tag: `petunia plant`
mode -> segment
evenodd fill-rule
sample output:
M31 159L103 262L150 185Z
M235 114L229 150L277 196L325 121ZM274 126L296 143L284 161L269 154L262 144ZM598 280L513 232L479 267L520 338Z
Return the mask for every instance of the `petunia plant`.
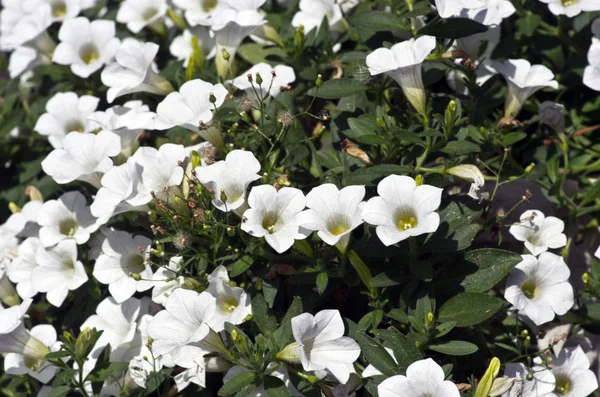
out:
M598 397L600 326L600 99L600 3L595 0L1 0L0 22L0 270L0 394L10 396L429 397Z

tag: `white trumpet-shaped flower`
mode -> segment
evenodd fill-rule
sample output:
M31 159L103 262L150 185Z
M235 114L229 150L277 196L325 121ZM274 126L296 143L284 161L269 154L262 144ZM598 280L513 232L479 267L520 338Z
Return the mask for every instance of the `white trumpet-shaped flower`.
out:
M176 348L199 342L209 334L210 329L208 323L213 319L216 309L216 299L208 292L197 293L193 291L179 288L175 290L169 297L164 305L166 309L156 314L148 326L148 335L154 339L153 346L153 352L159 355L169 353Z
M34 128L39 134L47 136L50 143L53 147L58 149L62 147L62 141L67 134L71 132L92 132L95 127L87 118L95 111L100 99L93 96L85 95L78 97L74 92L56 93L46 104L46 112L39 117ZM69 109L68 113L65 109Z
M186 82L182 85L179 92L172 92L158 105L157 110L158 117L155 120L155 129L167 129L178 126L194 131L198 131L199 124L211 122L213 115L212 111L216 109L222 105L228 93L224 86L221 84L214 85L199 79ZM210 102L212 97L215 102Z
M366 61L369 71L373 76L384 73L396 80L401 87L407 99L420 114L425 114L427 102L425 92L422 76L422 64L425 59L436 46L436 41L435 37L429 36L422 36L416 39L411 39L395 45L389 49L385 48L379 48L367 56Z
M209 321L210 328L217 332L224 330L224 326L226 322L236 325L240 324L252 313L250 297L243 288L230 286L228 281L230 281L227 270L224 266L218 266L208 278L209 286L206 291L216 298L216 308L213 319Z
M295 81L296 77L293 68L285 65L278 65L274 67L266 63L260 63L255 65L247 71L233 80L233 85L239 89L244 90L248 96L256 100L256 103L259 103L259 98L256 98L256 93L262 97L270 96L275 97L281 92L282 87L286 87ZM258 74L262 80L262 84L258 84ZM252 76L252 83L249 79L249 76Z
M2 33L0 36L0 48L5 51L10 51L22 46L34 49L41 54L50 55L55 48L55 44L46 31L52 23L51 7L47 4L40 4L29 10L21 10L14 14L11 13L15 10L10 7L7 10L3 9L0 15L1 21L3 25L1 29ZM19 13L25 11L24 15ZM3 1L2 5L5 5Z
M37 237L39 233L39 226L37 223L37 216L39 211L43 204L42 201L32 200L24 205L19 212L11 214L4 224L0 225L0 229L13 236L22 238L33 237Z
M447 170L448 173L471 183L471 186L468 195L474 199L479 200L481 196L480 191L485 184L485 180L483 175L480 170L475 166L466 164L453 167Z
M299 10L294 16L292 20L292 26L297 27L303 24L305 33L307 33L314 29L319 28L325 17L332 30L336 30L342 24L343 16L342 8L338 0L300 0L299 5Z
M578 15L583 12L591 12L600 10L600 2L593 0L571 0L567 1L557 0L539 0L542 2L547 4L550 11L555 15L565 15L570 18L572 18Z
M504 76L508 84L508 94L506 98L504 111L506 116L511 117L516 117L527 99L539 90L548 87L558 90L558 82L554 79L554 75L550 69L543 65L531 65L529 61L522 59L509 59L502 63L494 62L491 67Z
M117 22L123 23L127 24L127 28L133 33L139 33L144 27L158 23L165 15L168 8L167 0L125 0L120 6L116 18Z
M419 397L459 397L460 393L457 387L453 382L444 380L445 378L444 370L432 358L417 361L408 366L406 372L406 376L402 375L397 375L388 378L378 385L378 392L381 397L398 397L402 396Z
M539 117L540 122L549 126L558 132L563 132L565 127L565 121L564 116L565 108L562 104L556 103L552 101L544 101L538 105Z
M382 180L377 187L378 197L371 198L364 207L362 216L366 222L377 226L376 231L378 237L386 245L392 245L413 236L435 232L439 226L440 220L439 214L435 212L441 204L442 189L428 185L417 186L415 180L407 176L390 175Z
M541 211L535 210L527 210L520 217L520 221L510 227L509 232L519 241L524 242L526 248L532 255L536 256L550 249L557 249L565 246L567 242L566 235L563 233L565 225L563 221L558 218L550 216L546 217Z
M76 290L88 280L88 276L82 263L77 260L77 246L75 241L71 240L62 240L54 247L49 249L43 247L39 247L36 253L36 261L37 265L33 270L31 276L31 283L33 288L40 292L46 293L46 297L49 303L59 308L66 298L70 290Z
M19 305L0 310L0 353L14 353L19 354L34 360L42 359L51 351L44 343L32 335L25 327L23 320L32 302L31 298L24 301Z
M191 41L196 40L198 47L201 51L205 59L213 59L216 53L216 44L214 34L209 27L203 26L195 26L183 31L183 34L178 36L173 39L169 48L171 54L179 60L183 62L183 66L187 68L191 56L194 51L194 47Z
M487 26L496 26L501 24L502 20L509 17L515 13L516 9L510 0L474 0L480 2L479 6L471 3L469 8L462 11L460 15L474 20Z
M204 167L197 167L195 170L198 180L208 189L212 191L213 197L212 204L218 209L225 212L234 211L241 207L245 202L246 192L249 184L260 178L259 172L261 168L260 163L250 151L234 150L227 154L226 159Z
M73 132L66 135L62 142L62 148L53 150L41 163L44 172L49 175L59 184L65 184L78 180L86 182L97 188L101 187L101 177L114 166L111 158L119 154L121 150L120 139L116 134L108 131L103 131L97 134Z
M121 303L133 296L137 292L141 292L152 288L153 284L150 280L153 275L152 269L147 262L152 241L144 236L133 236L128 233L114 230L109 232L102 246L102 253L96 261L94 268L93 275L99 282L109 285L109 292L115 299L117 303ZM140 275L141 280L136 280L130 274Z
M564 348L561 352L552 362L552 373L556 380L556 386L553 392L546 395L553 397L584 397L588 396L598 389L598 382L595 372L589 369L590 365L590 361L580 346L573 348Z
M596 91L600 91L600 38L596 37L592 37L592 43L589 49L587 54L588 66L584 69L583 82L586 86Z
M287 187L281 188L278 192L272 185L261 185L253 188L250 192L248 199L249 209L243 213L241 229L255 237L263 237L272 248L279 253L287 251L294 243L295 239L303 239L307 237L306 233L300 229L298 222L298 214L304 209L306 200L303 194L299 189Z
M23 241L19 246L17 255L7 267L7 273L10 280L16 284L16 289L19 295L23 299L28 299L33 297L39 292L33 286L31 279L32 272L37 267L36 254L40 246L39 238L31 237Z
M88 241L91 233L97 230L99 226L90 211L90 207L87 206L85 197L79 192L75 191L66 193L56 200L52 200L45 202L38 212L37 222L41 227L39 232L39 236L42 246L49 247L65 239L72 239L78 244L82 244Z
M70 65L72 72L78 77L86 78L98 70L115 56L120 43L119 39L115 37L115 22L107 20L95 20L91 22L86 17L78 17L78 18L66 20L60 28L58 36L61 41L54 51L53 62L64 65Z
M502 396L509 397L515 396L530 397L546 396L555 389L556 381L554 376L551 371L544 366L540 365L534 365L529 370L521 363L507 363L504 370L504 376L509 377L514 379L512 385L508 385L509 391ZM534 378L527 379L530 373Z
M137 140L143 130L150 130L154 129L154 120L156 114L150 111L148 106L144 105L142 101L130 101L121 106L114 106L103 112L95 112L88 116L88 120L104 129L102 130L113 132L119 136L121 143L121 152L125 157L129 157L134 153L137 148Z
M572 308L574 301L573 288L569 282L570 272L562 257L545 251L537 258L531 255L522 255L522 261L511 272L507 280L507 287L504 295L506 300L512 304L522 314L528 317L537 325L543 324L552 321L556 314L562 315Z
M361 212L364 204L363 199L365 194L365 190L364 186L349 186L345 187L340 190L333 184L323 184L311 190L306 196L306 205L308 209L300 213L297 218L299 226L312 231L317 231L318 236L326 243L330 245L342 244L342 249L347 241L352 231L363 223Z
M41 382L45 384L49 382L55 375L57 371L56 367L45 361L40 359L33 359L18 353L8 353L4 360L4 367L5 373L12 375L29 375ZM49 352L58 351L62 343L57 341L57 335L56 331L52 325L43 324L35 326L29 331L31 336L46 346Z
M326 370L336 377L340 383L346 383L350 376L349 367L358 359L361 350L358 344L352 338L343 336L345 328L339 310L322 310L314 316L308 313L304 313L291 319L293 335L299 350L300 361L305 371Z
M174 5L183 10L186 19L190 26L194 26L203 23L207 23L214 14L219 12L224 8L228 8L225 0L173 0Z
M115 62L110 63L102 72L101 77L102 83L109 87L107 94L107 99L110 104L118 97L129 94L139 92L145 92L162 95L165 95L172 92L173 88L167 80L155 71L153 61L159 50L159 46L154 43L143 43L131 38L127 38L121 44L116 53Z

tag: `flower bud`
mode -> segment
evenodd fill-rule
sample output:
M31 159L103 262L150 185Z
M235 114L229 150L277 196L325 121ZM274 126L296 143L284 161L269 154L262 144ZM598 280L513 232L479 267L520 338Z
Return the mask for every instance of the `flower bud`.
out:
M304 34L305 30L303 25L299 25L296 31L295 40L296 46L296 50L299 54L301 52L304 46Z
M262 76L257 71L256 76L256 81L259 86L262 85L263 81Z
M31 186L27 186L25 190L25 194L33 201L38 201L42 202L44 201L43 196L39 190L34 186L30 185Z
M424 178L422 174L420 174L416 176L415 181L417 186L421 186L423 184L424 180Z
M534 167L535 167L535 163L532 163L525 168L525 172L526 174L530 174Z
M488 397L493 384L499 372L501 363L497 357L493 357L485 373L481 379L478 385L475 393L475 397Z
M588 290L593 290L595 286L594 284L595 284L593 280L587 272L584 272L581 278L584 285Z
M318 88L319 87L322 85L323 82L321 73L320 75L319 73L315 82L315 84Z
M79 335L76 341L76 345L75 349L77 360L84 360L88 355L91 351L95 342L95 337L98 331L95 328L93 329L86 327Z
M284 361L291 363L300 363L300 357L299 346L297 342L293 342L285 347L276 355L276 359Z
M232 237L235 236L236 233L234 228L230 227L227 227L226 231L228 236Z
M216 103L217 99L215 95L211 92L209 96L209 100L212 104Z
M8 205L8 207L10 211L13 215L15 213L19 213L21 212L21 208L17 206L14 202L10 202Z
M140 274L130 272L129 275L131 277L136 281L141 281L142 278Z
M446 127L449 129L454 126L454 123L456 119L457 114L457 108L455 100L451 100L448 105L445 114L445 119Z
M435 321L433 320L435 320L434 316L432 312L429 312L426 317L426 325L429 327L433 326Z
M230 59L230 55L228 51L224 48L222 48L222 58L227 61L231 60Z

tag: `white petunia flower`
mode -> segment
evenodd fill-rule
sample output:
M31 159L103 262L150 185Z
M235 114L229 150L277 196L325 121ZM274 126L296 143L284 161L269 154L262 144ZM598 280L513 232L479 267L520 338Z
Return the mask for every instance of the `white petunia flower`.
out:
M569 282L570 272L562 257L545 251L537 258L531 255L522 255L522 261L510 273L507 280L507 287L504 295L506 300L516 307L521 314L525 315L538 325L553 321L555 314L562 315L572 308L574 301L573 289Z
M145 92L162 95L165 95L173 91L172 85L163 77L155 71L155 67L153 61L157 54L159 49L159 45L152 43L143 43L131 38L126 38L119 47L116 53L115 62L108 64L101 74L101 79L103 84L109 87L107 94L107 99L110 104L118 97L129 94L139 92Z
M87 8L82 0L24 0L24 2L28 3L32 6L37 7L41 4L48 4L51 8L51 12L53 22L62 21L76 17L80 13L83 8Z
M377 187L378 197L371 198L364 207L362 216L366 222L377 226L376 232L380 240L387 246L394 244L414 236L435 232L439 226L440 220L439 214L435 212L439 207L441 202L442 189L428 185L417 186L415 180L407 176L390 175L382 180Z
M39 211L43 204L43 201L33 200L24 205L19 212L11 214L4 224L0 225L0 229L15 237L27 238L28 237L37 237L39 233L39 226L37 223L37 216Z
M115 20L118 22L127 24L127 28L133 33L138 33L145 27L149 25L152 26L160 22L167 12L168 5L166 0L125 0L120 6Z
M83 244L89 240L90 234L97 230L99 226L90 211L90 207L86 207L86 198L80 193L76 191L64 193L59 199L45 202L39 211L37 220L41 228L39 234L41 244L45 247L50 247L63 240L68 239L72 239L78 244Z
M154 354L167 354L176 348L199 342L209 334L210 330L208 323L213 319L216 309L216 299L208 292L199 293L179 288L175 290L168 298L165 304L166 309L156 314L149 325L148 334L154 339L153 350Z
M91 212L98 220L98 224L104 224L114 215L131 211L148 211L147 203L136 205L131 204L127 200L134 198L137 194L138 175L142 174L142 166L137 163L135 158L129 158L125 164L111 168L102 178L101 182L102 186L98 191L94 201L90 207Z
M86 17L78 17L78 18L66 20L61 27L58 37L61 41L54 51L53 62L63 65L70 65L72 72L78 77L86 78L98 70L115 56L120 43L119 39L115 37L115 22L107 20L95 20L91 22Z
M558 132L564 132L565 122L564 115L565 107L561 104L550 101L544 101L538 105L539 117L540 122L549 126L556 130Z
M516 117L527 99L540 89L547 87L558 89L558 82L554 79L554 75L550 69L543 65L531 65L528 60L520 59L509 59L502 63L494 62L491 67L504 76L508 84L508 93L505 104L505 116L512 117Z
M598 381L594 372L589 369L590 365L590 361L580 346L573 348L564 348L561 352L552 362L552 372L556 380L556 386L553 392L546 395L550 397L586 397L598 389Z
M23 321L27 311L32 303L31 298L24 301L19 305L0 310L0 353L15 353L29 358L33 360L42 360L50 351L47 345L32 335L25 327Z
M250 297L243 288L237 287L233 287L228 284L230 280L228 274L227 269L223 266L218 266L208 278L209 285L206 291L216 298L216 309L213 317L208 323L213 330L217 332L224 330L224 323L228 322L234 325L242 324L246 317L252 313Z
M121 152L120 139L116 134L108 131L103 131L97 134L73 132L66 135L62 142L62 148L53 150L41 163L44 172L50 176L59 184L65 184L78 180L86 182L97 188L101 187L101 177L114 166L111 157L117 156Z
M152 302L163 305L174 290L183 286L184 282L184 276L177 276L177 274L181 268L182 257L175 256L169 259L169 263L168 266L158 268L152 277L152 283L153 287L152 294Z
M56 367L43 360L30 358L18 353L8 353L4 360L4 369L6 374L13 375L29 375L44 384L48 383L55 375L57 371ZM61 342L57 342L57 333L52 325L35 325L30 331L31 336L36 339L48 348L48 352L54 352L60 350Z
M94 125L87 120L88 116L96 110L100 99L93 96L84 95L79 97L73 92L57 93L47 102L46 107L47 113L42 114L36 123L34 128L39 134L47 136L51 145L57 149L62 147L62 141L67 134L71 132L92 132L94 129ZM65 109L69 109L68 113Z
M250 192L248 199L249 209L243 213L241 229L255 237L263 237L272 248L279 253L287 251L294 243L295 239L303 239L308 236L300 228L298 222L298 215L305 207L305 197L299 189L288 187L281 188L278 192L272 185L261 185L253 188Z
M76 290L88 280L88 276L82 263L77 260L77 246L75 241L71 240L65 240L59 242L54 248L48 249L40 246L36 253L36 262L38 266L33 269L31 276L31 283L33 288L40 292L46 293L46 297L49 303L59 308L66 298L70 290Z
M94 112L88 116L88 120L96 124L104 130L112 132L119 136L121 143L121 154L126 157L130 157L134 153L137 148L137 141L142 131L154 129L154 119L157 115L153 112L149 111L149 107L141 101L130 101L121 106L114 106L103 112Z
M402 396L437 397L459 397L460 393L453 382L445 380L444 370L433 359L430 358L417 361L408 366L406 372L406 376L402 375L398 375L390 377L378 385L378 392L380 397L398 397Z
M508 18L516 12L514 5L508 0L478 0L482 4L478 7L476 6L463 11L463 15L469 18L488 26L493 26L500 25L503 19Z
M248 185L261 177L257 173L261 170L261 165L252 153L248 151L238 150L234 150L227 154L226 159L217 162L208 166L198 167L195 170L198 180L208 189L212 191L213 197L212 204L218 209L222 211L227 212L236 210L244 205Z
M465 9L478 8L482 7L483 3L478 0L435 0L435 6L441 18L447 18L459 16Z
M2 24L7 24L6 28L2 26L2 35L0 35L0 49L7 51L13 50L21 46L25 46L34 49L39 53L48 56L54 51L56 45L46 31L48 27L53 23L50 6L46 4L41 4L30 10L27 10L25 14L17 15L19 13L7 17L6 13L11 14L13 10L3 10L0 16ZM11 19L16 17L16 21Z
M304 313L291 319L292 330L296 343L284 348L289 351L299 349L300 361L305 371L326 370L336 377L340 383L346 383L350 376L349 368L358 358L360 354L360 347L352 338L343 336L345 328L339 310L322 310L314 316L308 313Z
M36 254L40 246L39 238L31 237L21 243L18 249L18 254L7 267L7 271L8 277L12 282L16 284L16 289L19 295L23 299L28 299L33 297L39 292L32 286L31 277L33 270L37 267Z
M195 79L187 82L182 85L179 92L172 92L158 105L157 110L158 117L155 120L155 129L168 129L176 126L180 126L192 131L197 131L200 123L209 123L212 119L213 115L213 111L222 105L228 93L224 86L221 84L214 85L199 79ZM215 97L215 102L211 104L211 97Z
M340 190L333 184L324 184L312 189L306 196L306 205L309 209L304 211L299 214L297 219L299 226L313 231L317 231L318 236L327 244L332 245L341 244L340 248L344 249L347 244L350 234L356 227L360 226L363 222L361 215L361 211L364 205L363 199L365 194L365 190L364 186L349 186L345 187Z
M509 397L515 396L530 397L546 396L554 390L556 382L554 375L545 366L539 365L535 365L528 370L522 363L507 363L504 370L504 376L516 379L509 391L502 396ZM530 380L526 379L529 373L534 377Z
M583 82L586 86L596 91L600 91L600 38L596 37L592 37L592 43L588 51L587 56L588 61L589 65L584 69Z
M149 281L153 275L152 269L147 262L152 241L144 236L133 236L128 233L120 231L110 231L102 245L102 253L95 263L93 275L99 282L109 285L109 292L115 299L117 303L121 303L133 296L137 292L141 292L152 288L153 283ZM131 273L139 275L141 280L136 280L130 275Z
M508 231L519 241L524 242L525 246L532 255L536 256L550 249L555 249L564 247L567 242L566 235L563 233L565 225L563 221L555 217L545 217L541 211L535 210L527 210L520 217L520 222L513 224Z
M20 76L25 77L27 72L31 70L38 65L43 64L51 64L51 59L49 57L38 53L35 49L24 46L20 46L13 51L9 60L8 70L11 78L16 78Z
M180 61L184 61L183 65L186 69L187 67L191 56L194 50L192 41L195 37L198 47L206 59L213 59L216 53L216 44L213 32L206 26L196 26L191 28L184 30L182 35L177 36L173 39L169 48L172 55Z
M343 25L343 15L342 8L337 0L300 0L299 5L299 10L294 16L292 20L292 26L296 28L303 24L305 33L307 33L314 29L319 28L324 18L326 18L332 31L339 30Z
M469 182L471 182L471 186L468 195L473 198L477 200L481 199L481 195L480 190L484 186L485 182L484 176L479 169L474 165L461 165L448 169L447 172L448 173Z
M562 0L539 0L542 2L547 4L550 11L555 15L565 15L570 18L572 18L578 15L582 12L591 12L600 10L600 2L593 0L570 0L566 1Z
M241 42L255 30L266 23L263 15L254 9L245 10L229 9L224 9L213 15L210 24L211 28L215 35L216 47L216 56L215 60L219 77L224 78L229 77L231 66ZM229 54L230 58L228 61L224 57L224 50ZM264 3L264 0L258 0L259 3ZM257 0L249 0L250 3Z
M256 97L256 93L263 98L267 96L276 97L281 91L281 87L286 87L295 81L296 76L293 68L285 65L278 65L273 67L266 63L260 63L255 65L247 71L233 80L233 85L239 89L246 91L246 94L254 100L257 105L260 99ZM262 84L258 84L257 79L259 74L262 79ZM253 82L249 82L249 75L252 76Z
M228 8L225 0L173 0L174 5L178 7L184 11L184 14L187 21L191 26L195 26L201 23L207 23L214 14L217 13L224 8Z
M429 36L422 36L417 39L411 39L395 45L390 49L384 48L379 48L367 56L366 63L369 71L373 76L384 73L395 79L401 87L407 99L418 112L424 116L427 103L422 76L422 64L425 59L436 46L436 41L435 37Z

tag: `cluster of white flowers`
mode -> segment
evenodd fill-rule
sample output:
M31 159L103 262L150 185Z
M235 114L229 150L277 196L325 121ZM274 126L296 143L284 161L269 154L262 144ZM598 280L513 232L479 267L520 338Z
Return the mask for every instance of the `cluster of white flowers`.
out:
M85 283L103 284L110 293L80 327L81 333L93 328L103 332L83 365L83 378L92 372L107 345L111 347L109 361L130 363L128 369L105 381L101 395L119 395L123 389L146 388L148 376L164 368L181 367L174 379L179 393L191 384L206 387L206 372L224 372L224 381L256 369L228 352L238 342L234 328L252 319L251 289L230 279L231 269L221 265L201 275L201 281L186 277L183 257L165 258L169 265L156 268L150 255L162 242L115 228L117 217L134 211L150 217L156 207L166 204L185 213L191 188L210 196L212 207L203 209L230 217L253 245L261 239L280 255L309 238L336 247L345 259L353 232L375 233L382 245L390 246L438 232L443 189L404 175L388 174L377 183L376 194L368 198L365 185L320 184L307 191L260 182L265 170L252 151L224 146L222 133L211 125L218 111L237 91L249 99L249 109L275 102L296 80L298 72L288 65L259 63L234 78L234 60L243 39L265 40L267 19L260 9L267 0L125 0L119 3L116 21L79 16L97 5L94 0L4 0L0 18L0 50L10 52L10 77L26 79L35 66L52 63L68 66L75 78L86 79L97 73L106 90L106 98L61 91L50 97L34 128L54 148L41 163L42 171L60 185L85 181L85 193L72 189L51 200L32 199L0 226L0 300L10 308L0 308L0 346L6 374L29 375L47 385L59 370L44 357L61 349L56 330L48 324L26 328L27 311L41 293L52 306L62 307L70 293L83 297ZM549 251L567 246L563 220L529 209L509 231L528 251L508 275L504 296L518 316L540 326L573 309L576 295L569 281L571 272L563 257ZM353 393L352 377L382 376L376 365L354 366L362 351L338 310L321 310L315 314L303 313L288 319L294 340L269 357L260 373L280 379L295 397L302 395L292 383L287 363L309 372L307 379L329 379L335 397ZM560 88L551 69L522 59L492 60L492 52L500 40L500 23L517 11L509 0L435 0L440 18L466 17L490 27L485 33L456 40L454 47L468 54L478 67L476 83L481 85L495 74L501 74L509 85L503 115L515 119L528 99L539 90ZM537 359L530 368L521 363L507 363L498 395L584 397L599 387L582 347L564 348L549 366ZM397 82L409 104L426 120L430 105L423 80L423 64L451 46L427 34L368 53L366 63L370 76L387 75ZM410 363L404 375L389 376L376 387L380 397L459 397L459 389L431 357ZM158 44L116 34L118 22L135 35L147 28L161 35L177 17L185 25L171 41L168 52L186 68L201 58L215 59L220 83L191 78L176 89L162 74L154 60L162 49ZM359 2L328 0L301 0L291 25L315 33L326 19L332 36L346 29L345 15ZM156 147L139 145L142 133L177 129L193 132L207 141L191 147L169 142ZM440 173L472 183L468 196L481 201L485 178L478 166L462 163ZM572 17L584 11L600 11L598 0L542 0L554 14ZM600 92L600 37L593 37L583 78L584 84ZM561 133L564 129L564 106L546 101L539 105L539 121ZM447 77L454 91L467 93L459 72ZM138 92L158 97L155 108L139 99ZM52 25L59 24L57 43L48 34ZM253 392L257 397L268 394L260 384ZM120 97L133 99L113 106ZM479 55L480 45L485 42L488 48Z

